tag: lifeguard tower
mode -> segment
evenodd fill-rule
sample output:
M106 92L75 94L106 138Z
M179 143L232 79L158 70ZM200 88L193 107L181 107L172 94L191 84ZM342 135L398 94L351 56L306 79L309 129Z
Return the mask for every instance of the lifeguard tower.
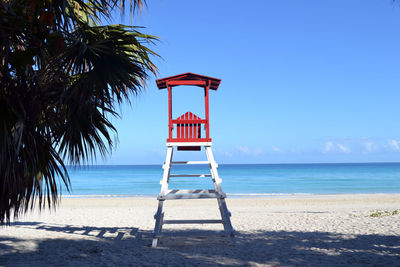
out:
M182 74L156 80L157 85L159 89L168 89L169 131L169 135L167 141L167 152L165 164L163 166L164 172L161 182L161 191L158 197L159 202L157 211L154 217L156 221L153 233L153 241L152 246L156 247L160 236L162 235L162 228L164 224L193 224L222 223L225 233L233 238L234 232L225 200L226 194L222 191L221 184L222 180L219 178L217 168L218 166L214 159L211 148L212 144L209 132L209 91L218 89L221 80L219 79L191 73ZM163 203L167 200L198 199L204 199L207 198L216 198L221 216L220 220L211 219L209 220L164 220ZM172 118L172 88L181 85L202 87L204 89L205 103L205 118L203 119L197 116L191 112L187 112L175 119ZM211 177L215 189L178 190L180 189L169 190L168 186L170 179L176 177ZM210 170L210 174L170 174L171 166L175 164L204 164L209 165ZM174 147L178 150L195 151L200 151L203 146L207 157L207 161L172 161ZM204 132L200 127L204 125Z

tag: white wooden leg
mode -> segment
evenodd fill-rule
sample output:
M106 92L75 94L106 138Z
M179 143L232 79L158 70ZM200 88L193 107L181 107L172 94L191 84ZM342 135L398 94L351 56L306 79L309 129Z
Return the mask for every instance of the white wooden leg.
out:
M205 148L208 160L210 163L210 168L214 184L214 186L215 190L222 193L222 189L221 185L222 181L219 176L218 174L217 167L218 166L214 159L212 151L211 146L206 146ZM227 208L227 206L224 198L221 198L217 199L221 216L221 220L223 221L223 224L225 232L231 234L229 235L233 235L233 229L230 218L230 214Z
M212 176L214 184L215 190L221 193L222 193L221 182L222 184L222 178L221 180L218 174L217 167L218 166L214 159L212 151L210 146L206 146L205 148L208 161L209 161L210 169Z
M164 170L163 176L160 182L161 186L161 190L160 195L163 196L167 193L169 180L170 170L173 153L173 148L172 146L168 146L167 151L166 160L163 166ZM163 219L164 215L163 208L164 200L159 200L158 208L155 217L156 222L155 223L155 227L153 231L153 238L152 247L157 247L157 245L160 232L161 233L163 225Z
M164 195L166 194L168 190L168 186L170 173L171 164L173 153L173 151L174 147L170 146L167 149L166 161L165 162L163 166L164 170L163 176L161 181L160 182L161 186L161 190L160 195Z
M163 212L163 205L164 201L162 200L159 201L159 202L157 211L154 217L155 217L156 223L155 221L155 226L153 232L153 240L152 247L156 247L158 242L159 234L160 234L162 230Z

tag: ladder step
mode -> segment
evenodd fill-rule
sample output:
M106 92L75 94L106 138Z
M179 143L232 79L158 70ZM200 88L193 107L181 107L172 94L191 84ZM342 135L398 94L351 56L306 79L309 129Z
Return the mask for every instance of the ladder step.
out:
M165 220L164 219L163 224L206 224L204 223L210 224L217 223L221 223L224 221L215 219L217 220L203 219L205 220Z
M162 237L160 236L168 237L172 237L170 236L177 237L199 237L214 236L225 237L230 235L231 234L225 231L205 231L198 230L178 231L168 231L164 230L163 232L159 233L156 236L153 232L153 237Z
M209 161L174 161L172 162L170 163L172 164L209 164Z
M225 197L221 195L216 193L212 193L208 194L189 194L171 195L160 196L159 195L158 200L165 200L182 199L193 199L212 198L221 198Z
M196 189L194 190L169 190L168 189L167 194L158 196L158 200L162 200L181 199L191 199L210 198L224 198L226 197L225 193L219 193L214 190L200 189Z
M213 189L171 189L167 191L167 194L192 194L209 193L215 193L217 192Z
M170 174L169 177L212 177L212 175L210 174Z

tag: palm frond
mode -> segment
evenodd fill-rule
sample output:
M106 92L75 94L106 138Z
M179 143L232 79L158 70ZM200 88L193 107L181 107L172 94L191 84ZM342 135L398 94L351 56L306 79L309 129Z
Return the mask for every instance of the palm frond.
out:
M143 89L150 74L158 72L152 60L159 56L149 48L156 41L157 37L140 33L140 28L121 25L98 26L100 21L109 20L113 10L119 8L122 15L128 2L121 0L14 0L3 1L0 7L0 16L2 20L0 24L0 224L9 223L11 217L16 218L20 213L33 207L36 202L42 207L57 203L61 185L70 188L69 178L65 163L80 164L95 158L98 152L104 158L115 144L116 130L109 118L119 116L115 110L117 105L137 94ZM131 14L143 9L147 2L143 0L129 0Z

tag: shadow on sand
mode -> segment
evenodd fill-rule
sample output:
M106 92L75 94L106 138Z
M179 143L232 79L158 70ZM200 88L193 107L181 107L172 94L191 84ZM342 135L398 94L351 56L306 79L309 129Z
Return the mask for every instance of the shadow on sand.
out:
M149 266L170 265L251 265L294 266L400 266L400 236L366 235L345 235L333 233L319 232L259 231L237 233L236 241L233 245L228 238L218 236L217 232L205 231L206 237L195 236L191 237L166 237L161 240L160 248L155 249L151 248L151 233L137 228L127 227L123 228L91 227L56 225L34 222L20 222L12 225L11 227L57 232L63 237L51 235L46 239L27 240L22 236L18 238L7 238L0 236L0 265L11 266L31 265L62 266L90 265L111 266L117 265L130 266L144 265Z

